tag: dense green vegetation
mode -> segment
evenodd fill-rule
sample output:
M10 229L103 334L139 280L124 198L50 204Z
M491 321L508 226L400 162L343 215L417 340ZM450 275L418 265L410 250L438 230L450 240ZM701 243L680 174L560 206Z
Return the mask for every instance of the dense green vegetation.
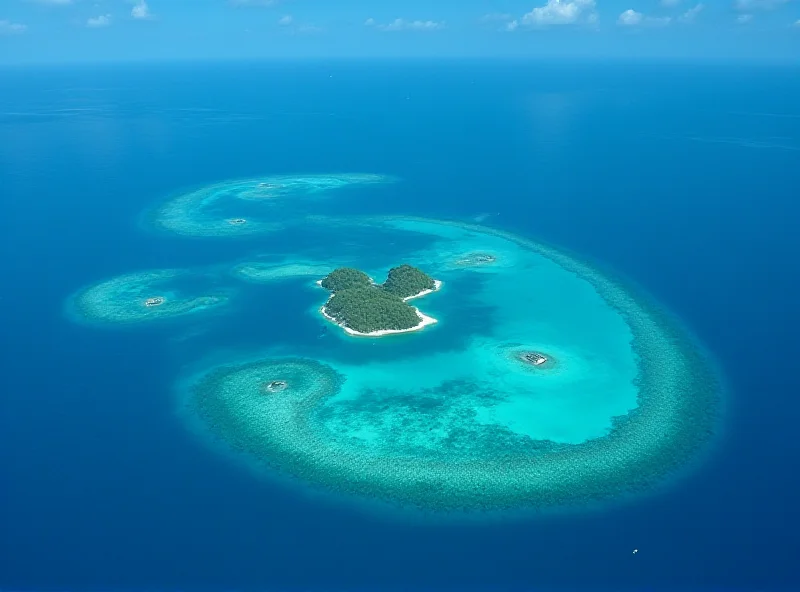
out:
M413 328L420 323L420 318L414 307L406 303L403 299L435 287L434 280L417 268L405 264L390 270L386 281L382 286L375 285L365 273L352 268L340 268L333 271L321 281L322 286L334 292L325 306L325 312L337 322L362 334L380 330L401 330Z
M434 289L435 283L433 279L419 269L406 264L390 269L386 282L381 286L384 290L401 298L405 298L416 295L423 291Z
M325 306L325 312L338 322L353 330L364 333L380 330L399 330L411 328L419 324L420 319L416 312L415 308L405 302L401 298L374 286L361 286L335 292Z
M349 289L355 287L364 287L373 285L370 279L364 272L353 268L343 267L335 270L329 274L321 281L321 286L333 292Z

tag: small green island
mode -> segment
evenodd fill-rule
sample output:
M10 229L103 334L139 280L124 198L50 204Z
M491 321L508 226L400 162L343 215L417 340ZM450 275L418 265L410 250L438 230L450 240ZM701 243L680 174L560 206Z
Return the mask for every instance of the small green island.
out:
M377 284L364 272L353 268L345 267L336 269L319 282L320 286L332 292L331 296L320 310L324 317L340 326L350 335L375 337L418 330L438 322L410 305L406 301L426 295L439 289L441 282L433 279L418 268L404 264L390 270L384 284Z

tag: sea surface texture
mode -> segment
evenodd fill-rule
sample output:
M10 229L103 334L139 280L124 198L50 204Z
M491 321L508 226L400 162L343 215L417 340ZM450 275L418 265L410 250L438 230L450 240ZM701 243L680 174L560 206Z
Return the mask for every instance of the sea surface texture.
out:
M800 151L800 77L796 68L651 65L552 65L521 62L398 62L321 62L8 69L0 72L0 247L2 251L0 415L0 589L353 590L693 589L708 586L794 588L798 537L797 360ZM357 267L379 282L404 262L440 281L437 290L409 301L431 323L405 335L350 336L320 313L330 294L316 283L338 266Z

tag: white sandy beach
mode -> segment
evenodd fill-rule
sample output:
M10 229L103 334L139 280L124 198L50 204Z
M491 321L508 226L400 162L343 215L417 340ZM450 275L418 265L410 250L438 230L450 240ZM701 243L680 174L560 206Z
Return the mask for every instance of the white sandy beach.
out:
M403 298L403 301L407 301L424 296L439 290L442 286L442 282L438 280L434 280L434 288L432 289L424 290L418 294Z
M359 332L345 326L337 321L325 312L324 306L320 308L320 312L326 319L340 327L348 334L352 336L365 337L380 337L392 334L406 333L416 331L438 322L436 319L425 314L415 308L416 313L420 319L420 323L413 327L407 329L397 330L379 330L367 333Z

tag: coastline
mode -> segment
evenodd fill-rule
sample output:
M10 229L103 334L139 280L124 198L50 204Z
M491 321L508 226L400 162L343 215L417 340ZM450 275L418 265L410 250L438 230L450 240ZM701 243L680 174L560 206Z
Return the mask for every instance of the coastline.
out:
M378 330L367 333L359 332L348 327L338 321L326 313L324 304L319 310L325 319L343 329L349 335L357 337L380 337L393 334L407 333L420 330L427 326L435 324L438 320L421 312L418 308L414 307L415 312L420 319L420 323L410 328L397 330L393 329ZM423 291L415 295L410 296L403 299L404 302L412 299L421 297L439 290L443 283L439 280L434 280L434 288ZM322 279L315 283L321 287Z
M424 296L437 291L442 287L442 281L438 280L434 280L434 288L421 291L419 293L402 299L404 302Z
M424 314L419 309L415 308L416 313L420 319L420 323L412 328L395 330L393 329L379 330L367 333L359 332L352 329L338 322L332 317L325 312L325 307L323 306L318 310L326 319L344 330L349 335L359 337L380 337L392 334L406 333L420 330L425 327L439 322L434 318Z

